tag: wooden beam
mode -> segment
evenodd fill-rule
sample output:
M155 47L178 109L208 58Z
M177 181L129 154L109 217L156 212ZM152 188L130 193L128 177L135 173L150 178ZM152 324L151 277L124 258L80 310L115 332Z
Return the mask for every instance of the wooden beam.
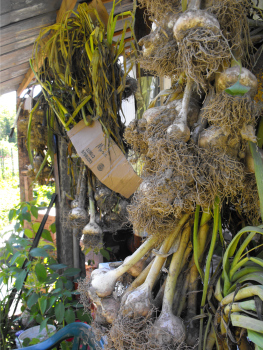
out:
M28 62L25 62L25 63L9 68L0 72L0 83L7 81L16 77L24 75L27 71L29 67L29 66Z
M29 19L50 12L59 10L61 0L36 0L32 1L25 1L21 4L22 8L13 9L11 3L15 1L2 1L10 4L9 10L6 14L0 11L0 28L11 24Z
M121 35L122 35L123 31L124 30L122 30L118 31L114 32L113 38L114 37ZM126 29L126 33L128 33L132 31L130 30L132 29L128 28Z
M57 14L56 23L60 22L64 15L66 11L73 10L77 2L77 0L63 0L60 8ZM30 69L27 72L24 78L17 91L17 95L20 96L20 95L23 91L29 84L33 78L34 76L34 74L30 67ZM43 62L40 60L38 60L39 64L40 65L36 68L38 69L42 66Z
M29 46L20 49L6 54L1 56L0 65L0 69L1 71L18 65L27 62L32 57L32 53L33 45L29 45Z
M18 77L11 79L2 83L0 83L0 95L16 90L16 89L19 85L21 81L23 76L18 76Z
M0 55L2 55L19 49L25 47L34 43L39 34L39 31L37 31L35 35L20 41L14 42L10 44L0 47Z
M44 15L39 16L23 21L9 25L1 29L0 42L0 46L7 45L17 41L27 39L30 35L30 37L34 35L39 32L41 28L46 27L54 23L56 16L56 12L53 11Z

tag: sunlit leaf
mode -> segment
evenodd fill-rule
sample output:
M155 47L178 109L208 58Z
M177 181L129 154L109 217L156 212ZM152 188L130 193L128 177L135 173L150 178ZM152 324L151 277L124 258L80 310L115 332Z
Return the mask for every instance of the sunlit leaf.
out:
M47 278L47 272L45 266L39 263L37 263L35 267L35 272L40 283L41 282L45 282Z

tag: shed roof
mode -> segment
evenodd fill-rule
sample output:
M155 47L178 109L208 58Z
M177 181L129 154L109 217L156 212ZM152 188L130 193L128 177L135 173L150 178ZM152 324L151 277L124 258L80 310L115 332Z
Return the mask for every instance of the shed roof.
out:
M5 0L0 2L0 95L12 91L17 91L19 96L32 81L33 75L29 65L29 60L32 56L33 44L39 34L40 29L53 24L60 19L67 10L76 9L79 3L84 2L83 0ZM113 4L112 0L94 0L92 1L86 1L98 9L103 13L110 13ZM115 14L133 9L133 0L123 0L120 4L115 7ZM123 24L123 20L119 20L115 30L116 39L122 32ZM125 38L128 46L131 33L127 31Z

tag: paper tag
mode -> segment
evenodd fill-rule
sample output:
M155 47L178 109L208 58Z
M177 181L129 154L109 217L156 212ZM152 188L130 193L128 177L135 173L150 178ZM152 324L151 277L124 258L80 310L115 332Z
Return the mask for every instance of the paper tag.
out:
M106 137L102 130L101 124L97 121L93 122L91 126L86 126L84 121L80 121L74 128L69 131L68 135L72 142L78 154L86 164L102 183L112 190L128 198L136 191L142 181L140 177L136 174L120 149L113 140Z

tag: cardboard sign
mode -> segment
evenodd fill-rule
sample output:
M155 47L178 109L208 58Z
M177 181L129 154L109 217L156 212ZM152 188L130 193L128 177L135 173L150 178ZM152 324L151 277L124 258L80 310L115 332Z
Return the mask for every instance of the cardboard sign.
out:
M86 164L102 183L112 190L128 198L134 193L142 181L140 177L135 173L132 167L125 157L119 147L115 144L113 140L106 138L106 135L103 133L101 125L97 120L90 126L86 126L84 121L80 121L74 128L69 131L68 135L72 142L78 154Z

